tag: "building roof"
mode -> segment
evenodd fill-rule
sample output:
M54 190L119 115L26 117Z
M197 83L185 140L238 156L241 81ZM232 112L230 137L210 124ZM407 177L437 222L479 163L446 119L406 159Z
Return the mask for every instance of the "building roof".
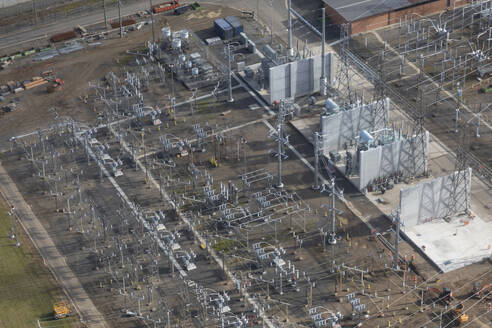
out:
M343 18L349 22L355 21L364 18L387 12L405 8L423 3L435 1L433 0L351 0L323 0L324 3L338 12Z

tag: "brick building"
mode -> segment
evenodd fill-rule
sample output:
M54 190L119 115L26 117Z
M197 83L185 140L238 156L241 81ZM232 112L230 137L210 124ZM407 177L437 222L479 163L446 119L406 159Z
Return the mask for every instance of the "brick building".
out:
M321 0L325 3L326 14L333 23L340 24L350 23L349 34L355 34L372 30L397 23L406 16L410 17L410 14L428 15L440 12L450 8L457 7L465 4L467 0Z

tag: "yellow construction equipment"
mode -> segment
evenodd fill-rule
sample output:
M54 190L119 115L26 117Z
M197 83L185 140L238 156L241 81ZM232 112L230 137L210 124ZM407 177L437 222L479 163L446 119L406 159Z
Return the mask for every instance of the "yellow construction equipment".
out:
M53 309L54 317L55 319L59 319L64 318L70 316L70 306L67 302L63 301L61 301L53 304Z
M469 321L469 316L466 314L462 314L457 320L460 325Z
M209 163L210 163L212 167L218 167L219 165L219 163L215 157L211 157L209 161Z
M460 325L469 321L469 317L466 313L462 313L464 309L464 308L463 304L459 303L453 308L452 312L455 319L458 324Z

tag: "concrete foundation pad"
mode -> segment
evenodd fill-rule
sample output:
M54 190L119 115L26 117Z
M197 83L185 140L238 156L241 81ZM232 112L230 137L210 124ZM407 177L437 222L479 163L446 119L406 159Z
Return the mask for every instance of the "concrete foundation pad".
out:
M441 220L418 225L405 229L405 233L426 255L430 259L444 272L448 272L480 261L481 260L492 256L492 242L491 225L476 217L468 221L468 215L461 218L457 218L449 222Z
M455 218L450 221L438 220L410 227L402 227L401 233L406 235L413 244L431 261L444 272L448 272L480 261L485 258L492 256L492 216L488 204L492 204L492 195L490 191L476 176L472 176L470 202L474 218L463 215ZM388 216L399 207L400 189L409 187L432 179L437 176L445 175L454 171L454 159L450 154L435 137L431 135L429 146L429 161L431 177L414 179L407 184L403 183L395 185L393 189L386 191L383 195L379 192L369 192L364 196ZM319 119L310 118L295 120L290 122L300 133L312 143L312 136L319 123ZM335 166L342 174L345 168L340 164ZM394 110L389 114L398 114L398 111ZM348 179L353 183L353 178ZM425 250L421 247L425 245Z

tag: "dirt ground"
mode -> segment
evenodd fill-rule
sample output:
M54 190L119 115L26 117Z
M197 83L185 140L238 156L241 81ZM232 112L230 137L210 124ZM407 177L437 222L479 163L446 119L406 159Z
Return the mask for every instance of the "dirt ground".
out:
M203 197L210 184L215 192L230 182L240 187L239 206L255 206L255 194L262 193L278 196L275 187L277 162L271 151L278 146L270 135L276 123L270 112L264 110L243 84L235 83L233 104L226 103L224 93L217 97L207 97L197 102L197 110L192 116L188 105L177 106L175 114L161 113L161 127L153 125L150 119L127 117L109 128L101 127L93 135L111 158L119 160L123 175L114 179L120 188L116 189L114 183L90 157L89 149L98 153L96 146L85 149L82 142L74 142L71 131L46 132L40 144L37 134L25 139L26 145L19 142L9 152L11 137L45 128L64 117L70 117L86 126L95 126L108 112L87 85L92 81L99 81L111 71L121 77L126 69L138 70L130 64L135 59L125 50L142 51L143 41L152 38L150 28L146 27L140 31L127 34L123 42L118 38L103 41L103 45L41 63L19 62L2 72L0 83L15 79L28 79L52 67L65 82L62 92L47 95L43 87L19 94L21 109L0 116L0 144L4 150L2 162L72 268L99 309L114 327L145 327L144 321L122 314L123 309L140 310L151 319L164 318L169 310L172 324L178 327L191 327L208 315L194 296L200 285L216 291L228 290L232 315L247 317L254 328L263 326L253 308L224 274L221 263L226 265L235 277L240 279L273 322L283 327L313 326L307 311L313 307L344 315L343 326L352 326L361 321L366 327L401 326L437 327L442 309L445 324L451 326L456 320L444 306L437 303L429 288L452 288L455 298L454 305L461 301L470 316L470 327L487 327L492 321L489 304L471 296L473 282L484 284L492 282L492 265L485 261L445 274L439 274L409 243L401 242L401 253L408 261L400 271L393 271L391 253L383 243L393 241L392 223L345 180L337 176L337 183L344 189L345 197L360 214L366 216L382 238L368 228L353 211L338 200L335 206L343 212L336 219L338 237L336 245L324 248L319 228L328 224L327 195L311 189L313 173L291 148L286 147L287 158L283 163L283 179L285 190L292 198L284 202L292 207L284 213L272 211L273 222L268 220L257 226L223 226L218 207L201 205L195 197ZM141 210L164 212L167 231L180 232L179 242L183 250L195 252L197 269L188 272L185 280L172 277L179 274L165 254L154 257L155 247L143 224L136 220L122 194ZM182 17L161 16L159 26L171 25L174 31L187 27L201 37L210 35L213 19L239 12L221 7L209 7ZM192 156L164 151L162 136L196 143L198 135L192 126L199 123L207 132L203 153L197 145ZM281 279L272 265L258 260L252 248L253 243L274 245L283 249L282 257L289 269ZM143 95L147 104L161 107L169 102L170 83L153 83ZM289 144L309 163L313 163L312 146L287 123L285 132L290 135ZM264 180L246 187L240 174L264 168L272 175L271 183ZM177 102L188 100L191 94L183 85L175 84ZM358 316L348 301L356 297L365 307ZM179 206L181 214L162 195L162 187ZM201 246L191 226L207 239L207 245ZM221 49L212 47L210 58L220 59ZM222 261L211 260L210 248L222 256ZM45 166L47 178L41 179L41 161ZM139 267L146 277L139 276L130 270ZM32 161L27 160L31 144L34 148ZM300 216L291 215L292 209L302 209ZM211 87L203 89L198 96L207 95ZM141 167L137 165L131 151L140 159ZM300 270L298 275L291 271L291 265ZM186 225L183 216L193 223ZM155 294L159 302L151 298Z
M144 46L143 40L148 40L152 38L152 32L150 26L146 26L139 31L127 34L123 43L117 36L104 41L104 45L97 47L88 47L81 51L40 62L36 62L31 57L15 62L0 73L0 84L4 84L9 81L20 81L29 80L35 76L40 76L41 72L53 69L57 77L62 78L65 83L61 92L47 94L45 86L38 87L18 94L7 96L2 105L14 99L19 98L18 110L8 113L0 111L0 149L7 149L8 141L11 136L45 128L55 121L55 114L49 109L54 108L60 117L71 117L76 120L96 124L97 115L94 111L82 102L81 98L90 92L88 83L92 81L99 81L111 71L118 73L125 69L126 50ZM161 27L171 25L174 31L186 28L200 35L208 35L213 28L213 20L219 17L231 15L241 15L237 11L223 7L212 7L212 9L205 9L183 16L157 16L155 29L158 36Z

